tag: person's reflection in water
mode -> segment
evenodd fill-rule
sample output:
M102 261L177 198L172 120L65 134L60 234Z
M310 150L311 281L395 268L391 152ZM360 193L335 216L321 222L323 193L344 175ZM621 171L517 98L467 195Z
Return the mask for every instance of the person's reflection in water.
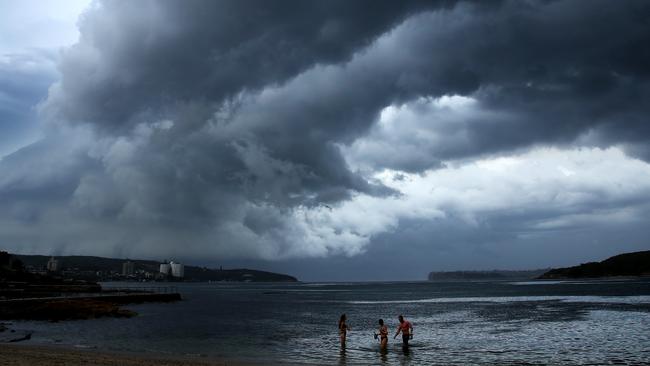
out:
M411 350L410 347L403 347L402 349L405 357L405 359L410 359L411 354Z
M412 357L411 351L409 347L405 348L402 348L403 352L403 357L400 361L400 364L403 365L412 365Z
M347 349L343 348L340 350L338 366L345 366L347 365L346 354L346 350Z
M388 362L388 356L387 358L388 352L386 348L382 348L381 350L380 348L380 355L381 363L383 364L387 364Z

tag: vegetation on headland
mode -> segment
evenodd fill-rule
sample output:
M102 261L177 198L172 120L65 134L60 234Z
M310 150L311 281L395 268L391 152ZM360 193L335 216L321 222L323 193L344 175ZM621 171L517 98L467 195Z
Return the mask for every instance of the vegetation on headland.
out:
M128 259L119 259L90 256L54 256L67 271L68 277L93 281L123 280L127 278L118 276L122 271L122 266ZM298 282L295 277L284 274L248 269L218 269L185 265L185 281L225 281L258 282ZM33 268L44 267L50 257L39 255L16 255L25 265ZM135 270L151 273L158 273L160 265L159 261L129 259L134 264ZM110 274L118 274L117 276Z
M95 282L60 277L43 274L32 273L26 270L24 263L18 258L4 251L0 251L0 299L46 297L59 296L66 293L97 293L101 291L101 286Z
M628 276L650 276L650 251L641 251L639 252L627 253L614 256L600 262L593 262L581 264L573 267L553 269L540 276L539 279L554 279L577 278L594 278L605 277Z

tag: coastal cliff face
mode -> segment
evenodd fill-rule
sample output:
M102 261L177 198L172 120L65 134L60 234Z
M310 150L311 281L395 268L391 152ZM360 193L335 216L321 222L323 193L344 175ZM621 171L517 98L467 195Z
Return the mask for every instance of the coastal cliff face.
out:
M551 270L543 274L539 279L554 279L577 278L592 278L622 276L650 276L650 251L637 252L621 254L607 259L603 261L586 263L576 266L565 268L560 268Z

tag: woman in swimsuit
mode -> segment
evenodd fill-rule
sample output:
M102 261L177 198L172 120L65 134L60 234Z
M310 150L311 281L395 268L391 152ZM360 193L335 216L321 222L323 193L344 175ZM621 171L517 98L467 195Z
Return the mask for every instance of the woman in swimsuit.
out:
M351 329L347 326L346 321L346 315L342 314L339 321L338 326L341 343L341 347L345 347L347 331Z
M375 334L375 339L379 334L380 338L380 346L383 351L387 348L388 337L388 329L386 325L384 323L383 319L379 319L379 322L378 320L379 325L378 334Z

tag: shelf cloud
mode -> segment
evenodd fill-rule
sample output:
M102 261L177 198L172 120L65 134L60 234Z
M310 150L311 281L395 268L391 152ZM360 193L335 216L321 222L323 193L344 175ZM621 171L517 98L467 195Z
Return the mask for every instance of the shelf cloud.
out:
M284 260L372 255L373 243L383 235L393 235L395 243L410 223L436 228L451 221L473 228L505 227L511 243L538 232L561 232L600 223L636 225L649 206L650 86L650 4L644 1L501 1L488 3L477 1L327 1L187 1L96 1L78 18L79 41L61 51L57 59L59 75L37 107L42 139L0 159L0 242L21 251L137 256ZM612 247L612 252L646 245L639 237L629 237L629 246ZM440 249L435 243L419 251L430 256Z

